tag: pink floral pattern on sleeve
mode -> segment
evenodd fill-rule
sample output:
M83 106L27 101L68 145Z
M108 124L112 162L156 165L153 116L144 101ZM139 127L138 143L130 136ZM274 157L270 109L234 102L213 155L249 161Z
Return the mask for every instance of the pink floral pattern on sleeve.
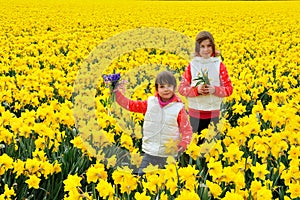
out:
M233 88L232 83L228 74L228 72L225 65L222 62L220 65L220 85L222 86L215 86L216 92L215 90L215 95L221 97L227 97L231 95L233 91Z
M190 97L194 97L199 95L196 87L191 86L191 81L192 77L191 76L191 72L190 65L188 65L185 70L182 76L182 77L178 90L181 95L184 96Z
M179 126L179 130L182 135L180 143L179 142L178 146L182 146L185 150L186 149L188 145L191 141L192 137L192 128L189 121L187 113L185 109L186 108L182 108L179 113L177 120Z

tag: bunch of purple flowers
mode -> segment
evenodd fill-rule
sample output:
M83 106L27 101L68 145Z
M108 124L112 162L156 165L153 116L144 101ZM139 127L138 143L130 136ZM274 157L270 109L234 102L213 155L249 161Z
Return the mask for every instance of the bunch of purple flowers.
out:
M121 77L120 73L118 73L114 74L104 75L102 76L106 85L106 87L109 87L110 89L111 95L111 99L113 103L115 100L115 95L114 91L117 85L118 85L118 81L119 81Z

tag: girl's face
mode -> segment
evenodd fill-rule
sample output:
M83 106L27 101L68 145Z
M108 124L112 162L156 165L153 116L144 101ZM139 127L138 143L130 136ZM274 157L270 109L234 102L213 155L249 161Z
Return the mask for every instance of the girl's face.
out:
M175 89L174 85L166 84L158 84L157 90L158 94L161 98L162 101L167 101L174 95Z
M200 56L204 58L208 58L211 57L211 56L213 52L212 44L211 43L209 39L205 39L207 40L203 40L200 44L200 53L199 51Z

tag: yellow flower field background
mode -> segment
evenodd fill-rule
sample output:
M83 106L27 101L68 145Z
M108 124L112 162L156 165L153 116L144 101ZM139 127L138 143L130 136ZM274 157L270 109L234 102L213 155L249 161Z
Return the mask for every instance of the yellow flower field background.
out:
M44 1L24 0L8 1L0 0L0 90L0 199L144 199L256 199L300 199L300 130L299 101L300 29L299 22L300 2L262 1L253 2L245 1L188 1L112 1L88 0ZM80 97L83 103L94 102L96 110L95 114L97 122L86 120L84 135L92 136L95 141L93 148L86 144L88 139L79 132L74 115L84 121L85 115L80 115L80 110L73 110L74 97L74 83L83 64L95 48L111 38L126 31L149 27L162 28L179 32L193 40L200 30L209 30L214 36L217 47L221 52L223 61L229 72L234 88L234 94L224 100L220 124L217 128L220 133L218 141L212 139L216 133L212 130L204 130L200 136L195 135L186 152L190 160L183 156L176 160L169 158L165 169L158 170L155 165L147 167L145 176L139 178L134 172L134 166L138 167L141 161L141 125L143 121L143 115L123 113L111 103L109 90L100 76L95 89L95 99ZM158 69L148 70L147 66L165 66L174 73L178 80L189 61L173 53L158 49L140 47L118 57L105 69L105 73L120 72L128 81L126 94L134 99L145 99L154 92L153 81ZM196 145L198 138L206 138L207 142L200 147ZM126 156L128 165L120 164Z

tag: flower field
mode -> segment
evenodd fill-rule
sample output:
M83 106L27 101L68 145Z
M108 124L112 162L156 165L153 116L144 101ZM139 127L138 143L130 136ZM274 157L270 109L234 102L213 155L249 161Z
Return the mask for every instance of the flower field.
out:
M204 199L246 199L253 200L264 199L300 199L300 69L300 2L266 1L148 1L68 0L64 1L0 0L0 148L0 199L43 199L47 200L62 199L163 199L189 200ZM234 87L234 93L225 99L222 106L222 116L218 126L219 138L214 138L216 130L205 130L200 136L196 135L185 153L176 160L169 158L165 169L149 166L144 177L138 177L135 172L141 162L141 127L144 116L126 112L112 102L109 89L102 80L102 75L117 72L126 80L126 95L134 99L145 99L154 93L154 78L158 71L165 69L171 70L179 81L192 53L189 44L201 30L209 30L214 36L216 45L227 68ZM201 146L196 145L200 138L206 138L206 142Z

